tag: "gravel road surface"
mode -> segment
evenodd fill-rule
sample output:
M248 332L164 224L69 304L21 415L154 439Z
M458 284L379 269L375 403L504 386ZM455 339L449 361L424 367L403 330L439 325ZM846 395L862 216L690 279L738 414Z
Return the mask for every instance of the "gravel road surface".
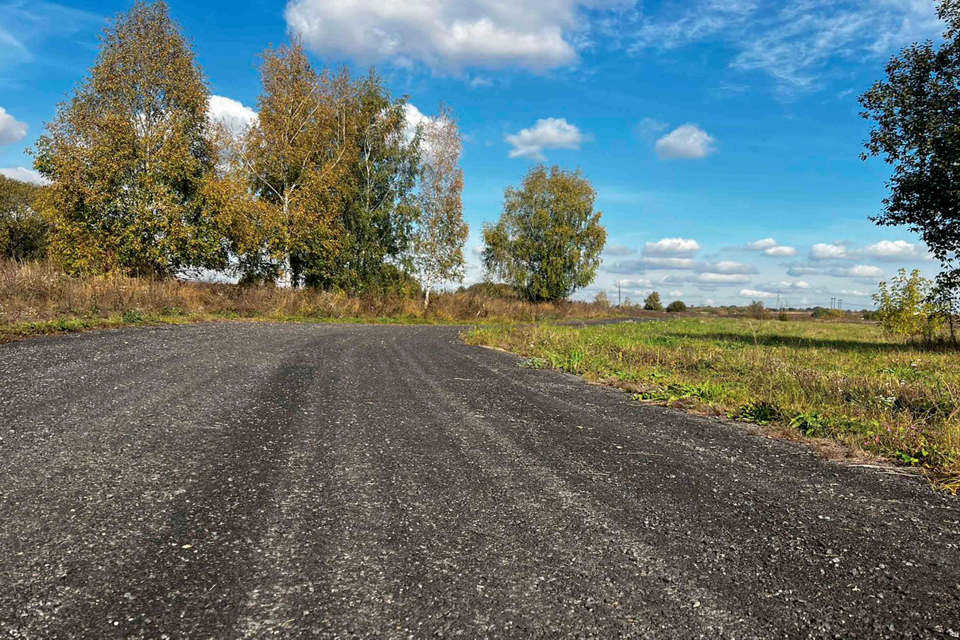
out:
M753 435L748 428L634 403L629 396L558 373L521 369L513 355L463 345L453 327L221 324L127 330L31 340L0 346L0 638L512 638L843 638L960 637L960 502L932 491L923 481L825 462L805 446Z

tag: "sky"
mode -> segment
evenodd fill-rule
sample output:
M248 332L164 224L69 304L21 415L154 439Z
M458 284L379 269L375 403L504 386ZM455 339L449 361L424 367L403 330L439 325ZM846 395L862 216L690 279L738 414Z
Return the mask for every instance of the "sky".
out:
M469 226L467 285L483 278L479 257L482 224L499 218L505 187L517 184L538 161L581 169L594 185L609 237L596 282L574 296L589 299L604 290L616 301L617 291L637 302L656 289L665 303L679 298L690 304L743 304L759 299L772 306L826 306L838 297L846 308L870 308L879 281L894 276L901 266L935 276L938 266L916 236L904 228L877 227L868 218L880 213L890 169L881 159L859 159L870 125L859 116L857 97L883 76L885 60L912 41L938 38L942 30L933 0L452 0L252 0L245 2L169 0L172 13L190 39L211 86L211 113L242 124L254 116L259 87L256 66L261 49L301 33L317 65L346 65L360 72L374 64L396 96L409 96L411 117L435 113L443 100L458 114L464 138L464 214ZM95 59L98 34L110 16L130 8L129 0L0 1L0 174L22 179L36 179L27 150Z

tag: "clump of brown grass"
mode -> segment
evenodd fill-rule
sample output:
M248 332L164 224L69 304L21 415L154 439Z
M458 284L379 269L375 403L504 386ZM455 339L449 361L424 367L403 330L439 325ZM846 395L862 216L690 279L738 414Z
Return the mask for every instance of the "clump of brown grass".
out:
M41 263L20 264L0 261L0 326L68 320L94 320L120 316L132 312L147 319L180 318L193 319L237 318L257 318L279 320L327 320L345 319L420 322L535 321L573 319L598 319L614 317L656 315L636 309L618 309L586 302L570 302L533 304L517 300L492 298L465 293L442 293L431 297L430 306L424 309L422 300L393 295L352 297L342 293L302 289L294 290L265 286L245 286L166 280L138 279L115 275L80 277L65 276L49 265Z

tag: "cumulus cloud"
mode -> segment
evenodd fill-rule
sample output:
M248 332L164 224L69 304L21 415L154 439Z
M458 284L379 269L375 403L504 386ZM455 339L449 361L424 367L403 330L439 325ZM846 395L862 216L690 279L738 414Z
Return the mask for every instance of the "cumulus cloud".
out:
M692 239L685 239L681 237L664 238L656 242L646 242L643 250L644 256L660 256L691 257L695 255L700 251L701 247L697 241Z
M840 291L840 294L843 295L857 297L867 297L870 295L869 293L857 290L849 290L845 289Z
M407 0L395 2L372 0L333 1L329 0L290 0L284 13L290 30L301 34L308 46L320 55L346 56L361 64L389 61L399 66L425 65L438 72L457 73L468 67L499 68L517 67L539 72L576 63L591 16L632 4L626 0L516 0L509 2L494 0Z
M410 103L404 104L405 124L404 134L407 142L411 142L416 134L417 128L420 124L429 121L430 117L424 114L414 105Z
M739 293L740 297L752 299L763 299L776 297L777 294L764 291L757 290L751 289L742 289Z
M775 257L792 257L797 254L797 250L793 247L780 245L774 238L770 237L746 244L742 248L749 251L758 251L763 253L768 256Z
M672 297L679 297L684 295L684 292L680 290L672 290L674 291L670 291L668 295Z
M757 289L770 293L791 292L807 290L811 288L811 285L805 281L801 280L793 282L785 281L768 283L757 287Z
M527 157L541 161L546 160L543 149L579 149L582 142L589 141L591 137L581 132L579 128L569 123L563 118L554 118L538 119L534 127L523 129L517 133L505 136L505 141L514 148L509 152L509 158Z
M696 124L684 124L657 140L654 148L661 159L701 159L716 151L716 139L708 134Z
M797 255L797 251L796 248L787 246L777 246L765 250L763 254L773 257L792 257Z
M12 168L0 168L0 174L8 178L24 182L40 185L44 185L50 182L42 177L40 173L34 170L22 167L14 167Z
M603 253L610 256L617 257L623 257L637 254L637 250L631 247L619 244L614 244L605 246Z
M891 241L884 240L868 246L861 250L862 254L878 260L891 261L925 260L931 258L930 254L923 249L921 245L908 242L903 240Z
M851 249L847 244L839 242L834 244L820 243L813 245L810 255L810 259L815 261L834 260L849 260L854 261L866 258L891 262L917 261L933 259L931 255L921 244L908 242L903 240L889 241L884 240L867 246L861 249Z
M778 246L778 243L773 237L767 238L753 242L748 243L744 246L747 250L758 251L764 251Z
M208 116L211 121L223 123L228 130L234 133L240 133L256 123L258 119L257 112L238 101L223 96L213 95L209 97L208 110Z
M813 245L810 255L810 260L830 260L845 259L849 258L848 250L845 244L841 243L828 244L824 243L818 243Z
M28 124L17 120L2 107L0 107L0 145L7 145L17 143L26 137L28 129Z

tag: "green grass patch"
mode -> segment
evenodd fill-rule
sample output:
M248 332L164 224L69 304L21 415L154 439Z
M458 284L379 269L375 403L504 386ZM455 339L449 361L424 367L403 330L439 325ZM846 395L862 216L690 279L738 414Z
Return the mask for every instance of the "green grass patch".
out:
M790 322L687 318L675 321L579 327L548 325L479 328L466 335L466 342L502 348L526 357L523 367L556 369L614 383L631 390L638 401L680 405L752 423L790 428L805 437L837 440L904 465L924 468L954 490L960 485L960 352L933 351L887 338L876 326L864 324Z

